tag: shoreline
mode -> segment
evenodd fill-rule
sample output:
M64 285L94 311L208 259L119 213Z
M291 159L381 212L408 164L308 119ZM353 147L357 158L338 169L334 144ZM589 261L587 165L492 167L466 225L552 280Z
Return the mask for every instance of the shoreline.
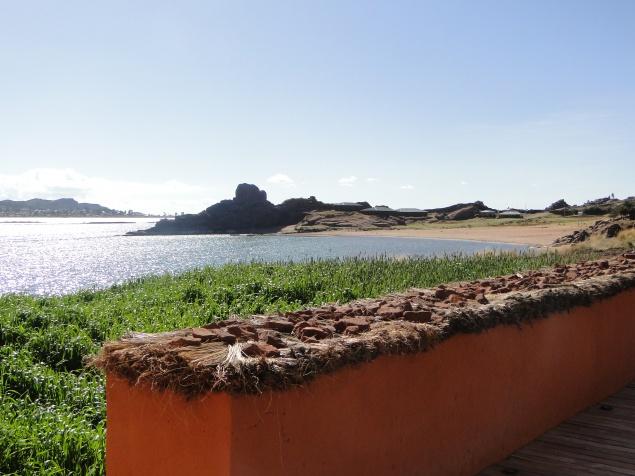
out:
M549 246L522 242L505 241L492 239L458 238L450 237L423 236L405 235L386 233L392 231L400 231L399 228L394 230L359 230L314 232L280 233L271 234L270 236L311 237L309 236L329 238L330 237L349 237L372 238L399 238L417 240L431 240L454 241L458 241L482 243L492 243L508 245L520 245L532 248L546 248Z
M346 236L369 237L416 238L431 239L472 241L498 243L517 245L523 245L542 248L549 247L556 239L573 232L580 227L574 224L560 225L542 225L510 225L477 227L433 228L422 229L412 228L401 228L370 230L334 230L305 233L282 233L287 235L308 236Z

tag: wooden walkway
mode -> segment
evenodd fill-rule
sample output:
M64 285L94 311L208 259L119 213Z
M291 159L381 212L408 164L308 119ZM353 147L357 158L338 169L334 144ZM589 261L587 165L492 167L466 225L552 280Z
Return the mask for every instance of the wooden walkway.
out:
M506 459L480 473L480 476L499 476L503 475L536 476L627 475L635 475L635 381L614 395L602 402L589 408L544 434L524 447L518 450Z

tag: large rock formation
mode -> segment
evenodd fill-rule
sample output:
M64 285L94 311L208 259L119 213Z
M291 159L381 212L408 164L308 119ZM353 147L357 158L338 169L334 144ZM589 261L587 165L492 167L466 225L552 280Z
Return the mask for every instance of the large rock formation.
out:
M314 197L289 199L277 206L268 201L266 192L254 185L244 183L237 186L234 199L224 200L211 206L199 214L178 216L173 220L161 220L151 229L130 233L135 235L160 234L195 234L218 233L246 233L276 231L285 226L298 223L308 211L325 209L325 205Z
M312 211L305 215L304 218L295 225L287 227L283 231L286 233L299 233L331 231L347 229L352 230L370 230L391 228L404 225L408 222L405 217L397 216L384 216L365 214L355 211L324 210L326 211Z
M560 237L554 241L553 246L568 245L580 243L584 242L593 237L610 239L615 238L623 231L630 230L635 228L635 221L626 217L607 220L600 220L584 229L578 230L570 234Z
M544 209L547 211L551 211L563 209L568 208L570 208L570 205L563 199L561 199L553 203Z
M461 203L442 208L432 209L428 210L431 214L435 215L437 219L444 220L464 220L476 217L480 211L488 209L488 207L481 201L477 201L472 203Z

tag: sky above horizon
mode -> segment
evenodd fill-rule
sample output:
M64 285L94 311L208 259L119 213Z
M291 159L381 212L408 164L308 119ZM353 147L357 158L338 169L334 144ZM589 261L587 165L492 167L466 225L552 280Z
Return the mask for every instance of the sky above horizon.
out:
M635 1L534 0L518 1L280 1L270 2L158 1L61 2L0 0L0 199L56 198L70 197L111 207L155 213L196 212L223 198L231 198L238 182L256 183L277 203L289 197L314 195L324 201L365 201L397 207L429 208L482 199L489 207L541 208L560 198L576 204L613 193L621 198L635 194Z

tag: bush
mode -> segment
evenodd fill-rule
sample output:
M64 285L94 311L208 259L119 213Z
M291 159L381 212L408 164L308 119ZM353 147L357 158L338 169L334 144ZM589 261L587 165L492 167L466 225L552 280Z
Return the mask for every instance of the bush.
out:
M635 219L635 204L631 201L626 201L619 207L619 211L620 215L626 217L630 219Z

